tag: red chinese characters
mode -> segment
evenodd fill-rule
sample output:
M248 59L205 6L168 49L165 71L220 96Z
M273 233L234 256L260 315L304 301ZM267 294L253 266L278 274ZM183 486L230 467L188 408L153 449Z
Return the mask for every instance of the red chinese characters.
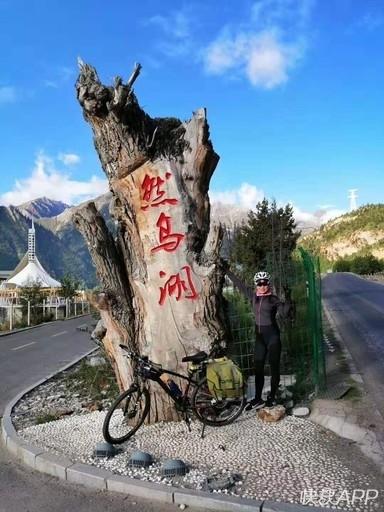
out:
M175 251L184 238L185 234L176 233L172 233L171 224L171 217L161 213L156 224L159 229L159 235L160 245L157 246L151 249L151 252L156 252L162 250L169 252Z
M162 288L160 286L160 295L159 304L163 305L167 296L174 296L178 302L181 298L190 299L196 299L198 295L195 289L192 279L191 274L191 270L189 266L185 266L180 270L183 270L186 275L186 280L182 279L180 273L173 275L171 275ZM166 273L162 271L159 272L160 277L164 277Z
M150 207L157 207L166 204L175 205L178 203L178 199L164 197L165 191L161 189L164 184L172 175L171 173L167 172L165 175L165 180L158 176L156 177L151 177L146 174L144 179L141 185L142 193L142 201L147 204L141 206L142 210L146 210Z
M193 282L190 267L186 265L182 267L179 273L171 275L160 289L160 297L158 303L163 305L167 297L173 297L178 301L181 299L187 299L191 300L196 299L198 295ZM166 182L173 175L169 172L165 172L165 180L159 176L150 176L146 174L141 184L141 196L142 202L141 209L146 211L151 207L160 207L164 205L169 205L173 206L178 204L178 199L166 197L166 193L163 187ZM175 252L185 238L185 234L172 232L172 217L161 212L156 223L159 235L159 244L151 249L151 253L162 251L171 252ZM165 271L160 271L158 275L162 278L167 275Z

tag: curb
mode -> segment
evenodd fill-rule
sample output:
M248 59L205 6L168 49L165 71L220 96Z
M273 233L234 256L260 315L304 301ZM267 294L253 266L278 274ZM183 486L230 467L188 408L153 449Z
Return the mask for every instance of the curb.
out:
M315 400L312 404L311 412L309 419L315 423L324 427L332 431L341 437L355 441L359 446L362 452L379 466L380 470L384 475L384 452L374 432L355 423L352 418L347 415L333 415L320 412L319 407L320 404ZM364 382L346 345L342 336L338 330L335 322L330 311L327 306L326 302L323 300L324 313L339 344L343 354L346 358L351 378L360 384L364 386Z
M348 349L346 344L336 325L335 321L328 307L327 301L323 299L322 303L325 315L337 340L339 343L342 351L347 361L351 376L358 376L358 382L363 383L360 373L357 369L354 361L351 354Z
M52 454L39 447L30 444L19 437L12 423L11 416L12 409L23 396L35 388L61 372L71 367L85 357L99 349L97 347L24 390L8 403L4 412L1 435L7 450L29 467L40 472L74 483L101 490L117 492L170 504L177 505L184 505L222 512L308 512L308 506L287 503L235 498L220 494L180 488L134 479L118 475L100 468L80 463L74 463L65 457ZM310 507L315 512L331 512L330 508Z
M59 320L55 320L47 322L43 322L40 324L32 326L22 328L18 329L13 329L12 331L8 331L0 333L0 338L3 337L8 336L33 329L44 326L49 325L51 325L57 322L64 322L68 320L72 320L78 318L90 315L90 313L86 313L72 317L66 318Z

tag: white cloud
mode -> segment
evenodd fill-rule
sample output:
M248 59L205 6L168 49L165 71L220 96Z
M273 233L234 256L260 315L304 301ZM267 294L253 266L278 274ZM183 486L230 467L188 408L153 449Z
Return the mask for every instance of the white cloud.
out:
M331 204L326 204L322 205L318 205L318 208L322 210L326 210L334 208L335 206Z
M44 86L52 88L57 89L59 86L58 82L56 82L52 80L44 80Z
M251 18L253 23L262 25L263 26L284 26L289 24L293 30L298 30L306 25L309 19L314 2L314 0L256 0L251 9Z
M279 39L277 34L273 32L263 32L257 37L251 39L251 43L250 50L245 57L246 74L252 85L264 88L269 89L282 84L288 80L288 72L296 63L302 52L301 48L298 46L283 44Z
M225 191L220 191L216 192L214 191L210 192L210 197L212 201L218 203L234 205L246 209L254 209L257 203L264 198L264 192L253 185L246 183L242 183L238 189L233 189Z
M202 52L202 58L206 72L210 74L224 74L229 72L233 75L245 76L253 86L268 89L284 84L289 79L289 73L304 55L307 45L307 25L313 0L259 0L253 4L249 19L241 24L224 27L221 32Z
M156 15L150 18L146 23L156 25L161 28L164 33L169 36L173 37L177 39L183 39L190 36L190 20L186 12L178 10L179 11L174 11L167 17L160 15Z
M291 204L293 210L293 214L295 219L297 223L313 223L313 225L317 225L318 221L313 213L303 211L298 207L294 205Z
M265 195L263 191L255 186L248 183L242 183L239 188L221 191L210 191L210 198L213 205L226 205L244 209L245 210L255 210L256 204L264 199ZM308 212L295 205L292 201L288 201L292 208L294 217L299 229L302 229L304 234L309 230L317 228L322 224L347 212L347 211L338 209L331 205L326 205L320 209L314 212ZM276 201L278 207L284 207L287 203L280 201Z
M0 87L0 104L12 103L16 101L17 99L17 95L16 90L14 87L10 86L4 86Z
M194 44L193 31L192 27L196 20L192 15L190 7L187 6L182 9L170 12L167 16L159 15L155 15L145 21L145 25L153 25L158 27L163 33L163 39L157 41L157 49L166 56L174 58L182 57L193 51Z
M47 87L58 89L62 85L66 83L75 76L75 69L67 66L59 66L54 69L50 70L50 78L43 81L44 85Z
M322 224L332 219L340 216L346 213L346 210L337 209L335 208L331 208L331 209L323 211L320 216L321 221L320 223Z
M80 158L77 154L71 153L59 153L58 158L64 165L69 166L78 164L80 162Z
M0 198L0 204L7 205L11 204L16 205L44 196L54 200L60 200L67 204L76 204L82 201L94 198L108 191L108 187L107 180L92 176L89 181L83 181L72 179L70 175L57 169L56 168L52 159L41 152L37 156L34 167L30 176L24 179L16 181L12 190L1 195Z
M308 212L304 211L295 205L291 201L291 205L293 209L294 218L299 225L299 228L302 229L304 234L306 229L311 229L316 228L332 219L344 214L347 211L339 209L332 206L324 205L321 209L314 212Z
M302 55L304 50L302 44L286 44L281 41L277 30L266 30L257 34L251 33L239 33L235 37L227 36L221 37L210 45L205 52L204 61L206 71L211 74L223 74L231 70L245 74L252 85L267 89L273 88L286 82L288 78L288 72L297 62Z
M366 29L370 32L371 32L375 31L383 26L384 22L384 16L380 14L376 13L368 12L370 13L367 13L361 18L357 24L357 26Z

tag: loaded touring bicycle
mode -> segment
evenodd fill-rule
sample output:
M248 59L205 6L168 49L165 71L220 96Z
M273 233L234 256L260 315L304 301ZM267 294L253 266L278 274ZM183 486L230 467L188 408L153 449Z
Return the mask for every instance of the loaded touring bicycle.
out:
M155 381L172 400L177 411L182 414L190 430L191 415L198 419L203 425L202 434L203 438L206 425L217 427L232 423L243 411L246 400L241 372L231 360L224 357L215 359L202 351L190 356L183 357L182 362L188 363L188 373L184 375L164 368L160 365L151 361L147 357L131 352L125 345L120 345L126 356L131 359L133 368L133 382L129 389L120 394L112 404L106 415L103 426L103 434L106 441L113 444L121 444L131 438L144 422L150 411L150 396L146 382ZM183 384L181 389L173 378L177 378Z

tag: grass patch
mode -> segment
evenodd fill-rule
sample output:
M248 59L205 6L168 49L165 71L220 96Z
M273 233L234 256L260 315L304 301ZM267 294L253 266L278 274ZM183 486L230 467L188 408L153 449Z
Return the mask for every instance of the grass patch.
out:
M113 399L120 393L116 382L116 378L110 363L107 361L96 366L92 366L85 360L83 360L80 365L78 370L74 373L67 376L66 381L66 386L68 390L74 394L77 393L81 396L83 395L89 397L93 401L99 401L105 399Z
M360 389L355 386L352 386L343 397L343 399L351 400L351 401L355 402L360 401L362 397L362 393Z
M60 414L54 411L43 413L35 417L35 424L37 425L46 423L58 420L60 418Z

